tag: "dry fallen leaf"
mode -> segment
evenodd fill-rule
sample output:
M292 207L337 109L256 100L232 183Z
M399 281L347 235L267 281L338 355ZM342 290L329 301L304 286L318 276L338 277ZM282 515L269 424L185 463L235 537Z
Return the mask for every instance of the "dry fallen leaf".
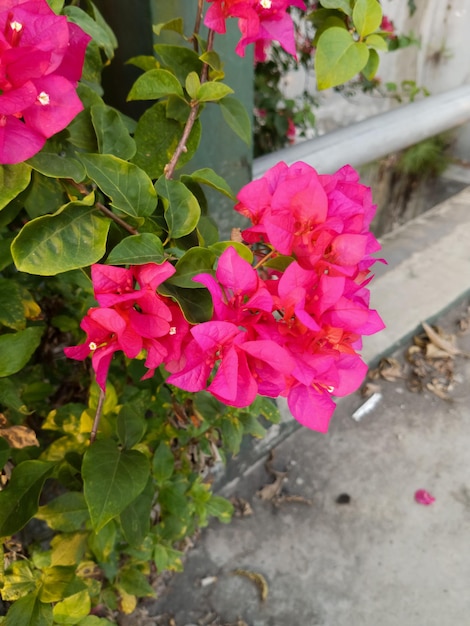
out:
M34 431L28 427L20 425L15 425L13 426L9 426L5 428L0 428L0 437L4 438L11 448L19 449L31 446L40 446Z
M463 355L463 354L452 342L451 335L448 339L437 332L429 325L425 322L422 322L422 325L425 332L430 341L438 348L443 351L452 356Z
M361 392L361 396L365 398L367 398L371 396L375 393L377 393L381 391L381 386L377 384L373 383L367 383L362 387Z
M382 378L390 382L394 382L398 379L404 378L403 368L398 360L392 357L387 357L380 360L378 367L370 371L368 376L371 380L375 380Z
M264 485L257 493L258 497L263 500L268 501L272 501L274 497L278 495L282 489L283 483L284 478L286 474L276 476L275 482Z
M447 401L451 400L450 396L446 392L446 386L438 381L433 381L426 384L426 388L440 398Z
M269 588L266 580L263 575L258 573L247 570L242 569L238 569L231 572L235 575L243 576L249 579L258 587L260 594L261 601L263 602L267 599Z
M234 507L234 515L238 517L245 517L249 516L253 514L253 510L249 502L244 499L240 497L234 497L230 499L230 500Z

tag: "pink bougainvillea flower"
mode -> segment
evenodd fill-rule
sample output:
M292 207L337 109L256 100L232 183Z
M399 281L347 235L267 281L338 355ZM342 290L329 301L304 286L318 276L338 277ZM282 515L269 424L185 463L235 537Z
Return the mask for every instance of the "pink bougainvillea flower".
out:
M228 247L219 258L215 278L209 274L199 274L194 277L195 281L203 284L210 292L213 300L214 310L213 320L220 320L229 321L244 326L251 326L257 321L260 312L271 313L273 308L273 300L264 283L250 264L239 256L234 247Z
M427 491L423 489L420 489L415 492L415 501L420 504L422 504L427 506L432 504L435 502L435 498Z
M369 229L376 207L372 203L370 189L360 184L358 174L349 165L342 168L333 175L319 176L313 167L299 161L288 167L285 163L280 163L268 170L262 178L246 185L237 196L239 201L235 209L252 221L253 226L243 231L243 238L250 243L264 240L282 254L295 257L301 266L318 272L349 276L354 279L361 273L366 272L376 260L370 256L381 248Z
M205 25L219 33L226 33L225 19L230 18L238 18L238 25L242 36L235 49L240 56L244 56L246 46L252 43L256 46L255 60L265 60L265 46L272 41L277 41L290 54L296 58L296 50L293 21L287 10L292 6L305 10L306 6L302 0L207 0L212 3L206 14L204 21Z
M81 75L86 48L91 38L76 25L68 22L66 17L57 15L51 10L46 0L1 0L0 9L0 163L19 163L31 157L41 149L47 139L61 130L84 108L76 93L76 85Z
M145 366L149 369L143 378L149 378L161 364L167 361L175 368L181 362L182 351L188 340L189 326L178 306L169 299L156 293L156 288L176 270L167 262L160 265L151 263L127 269L97 264L92 267L92 278L96 298L101 306L90 309L80 326L87 334L84 344L64 349L66 355L71 358L82 360L91 354L93 367L98 384L104 390L109 367L114 352L121 351L129 358L135 358L145 350Z

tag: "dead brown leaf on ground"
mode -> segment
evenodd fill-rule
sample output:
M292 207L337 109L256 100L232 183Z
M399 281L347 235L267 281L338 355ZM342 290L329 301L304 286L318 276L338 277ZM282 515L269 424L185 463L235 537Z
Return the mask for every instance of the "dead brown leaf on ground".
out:
M396 359L392 357L381 358L377 368L370 370L368 375L371 380L377 380L381 378L390 382L394 382L400 379L404 378L404 372L401 363Z
M249 502L243 498L239 497L232 497L230 500L234 508L234 515L237 517L245 517L253 515L253 510Z
M310 505L314 503L303 495L283 493L284 484L289 472L276 470L273 467L274 452L271 451L265 465L266 469L270 475L274 476L274 482L264 485L257 493L258 497L263 500L271 502L274 506L278 507L286 503L300 503Z

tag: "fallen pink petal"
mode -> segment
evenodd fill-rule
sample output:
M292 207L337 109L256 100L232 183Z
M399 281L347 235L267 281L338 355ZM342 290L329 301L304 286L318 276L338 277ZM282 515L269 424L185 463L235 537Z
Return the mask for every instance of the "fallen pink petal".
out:
M435 498L427 491L423 489L420 489L415 492L415 501L420 504L422 504L428 506L434 503L435 502Z

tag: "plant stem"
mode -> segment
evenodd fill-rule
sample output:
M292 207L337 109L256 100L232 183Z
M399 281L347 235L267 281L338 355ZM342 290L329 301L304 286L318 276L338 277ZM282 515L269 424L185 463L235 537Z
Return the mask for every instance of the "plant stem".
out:
M94 206L113 221L133 235L138 235L139 231L128 224L124 220L117 216L109 209L106 206L99 202L95 202ZM89 194L89 190L84 185L76 182L68 178L68 183L75 187L81 194L85 196Z
M90 443L93 443L95 441L102 412L105 397L105 393L101 388L96 411L95 416L90 435Z
M199 34L202 18L204 0L198 0L197 12L193 35L192 39L195 52L198 52L198 41L196 35Z
M272 250L264 256L254 267L254 270L256 270L260 268L265 262L271 258L275 251L273 250Z
M191 103L191 110L185 125L181 138L169 163L165 165L164 172L165 178L168 180L172 178L178 162L182 154L187 151L186 143L196 120L199 110L199 102L195 101ZM209 66L207 64L203 64L200 81L202 84L206 82L208 77ZM207 51L212 50L214 38L214 31L209 29L207 43Z
M109 209L100 202L96 202L94 206L100 210L100 211L111 219L116 223L133 235L138 235L139 231L128 224L122 219L117 216Z

